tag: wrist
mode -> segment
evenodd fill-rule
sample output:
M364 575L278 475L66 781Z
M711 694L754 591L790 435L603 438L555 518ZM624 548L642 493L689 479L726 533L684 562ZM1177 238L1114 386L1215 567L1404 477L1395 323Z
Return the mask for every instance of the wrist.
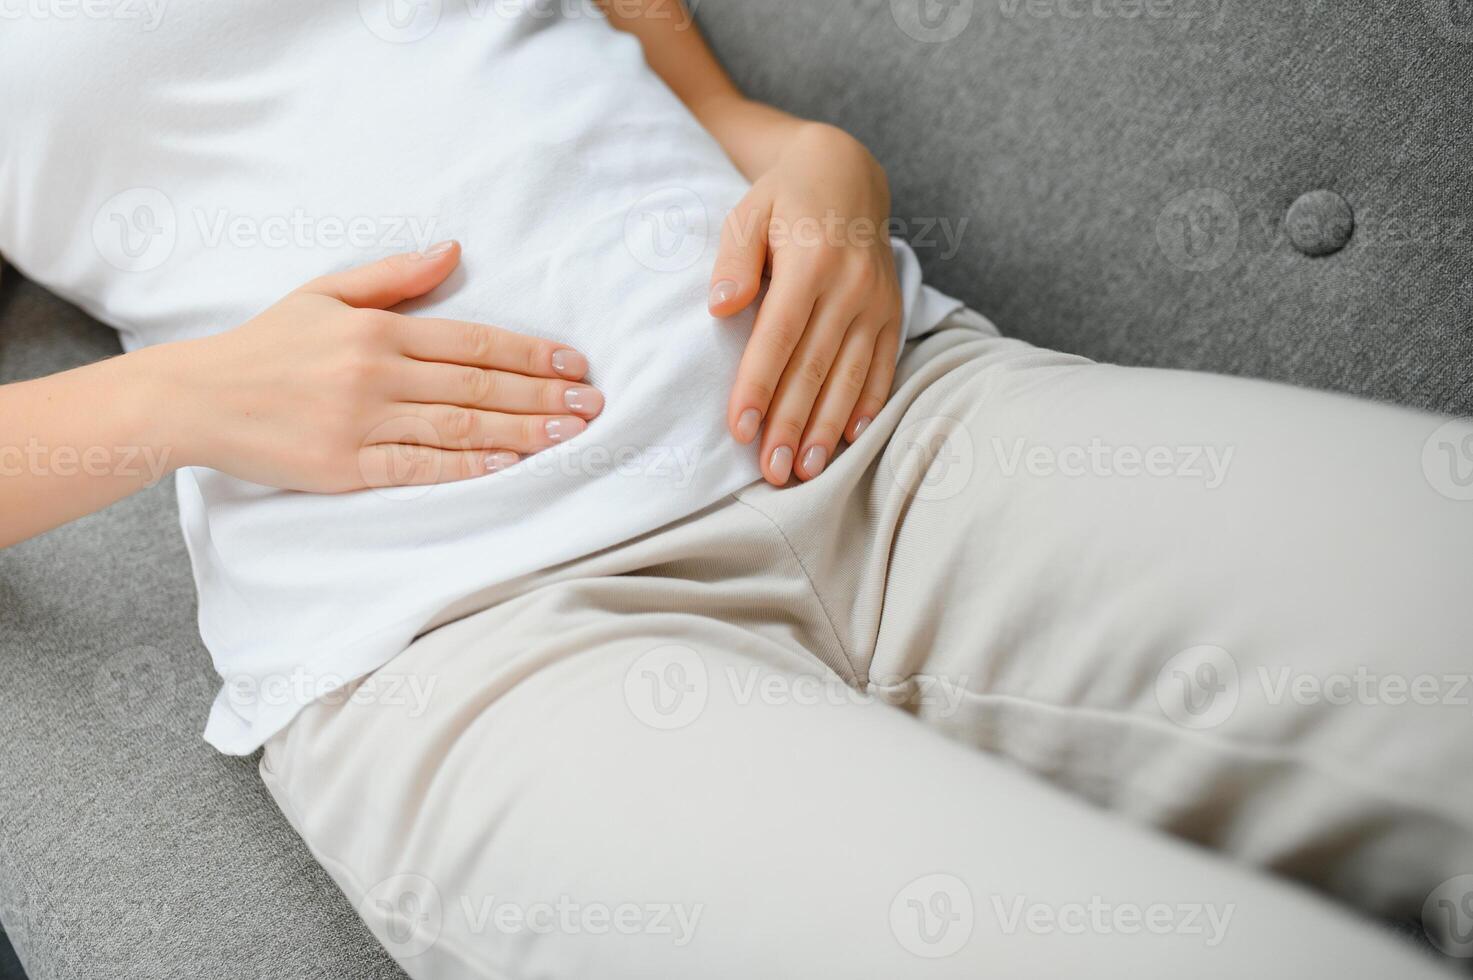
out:
M699 122L720 144L745 177L754 182L775 165L791 142L811 123L769 105L751 100L736 92L714 94L691 107Z
M206 427L200 423L208 417L208 406L196 387L188 384L181 368L192 361L192 347L199 341L184 341L146 348L108 362L114 369L112 381L113 406L131 444L153 451L164 464L167 473L188 466L207 465L202 436Z
M814 161L820 161L825 174L846 181L851 188L862 190L863 196L851 202L857 215L886 221L890 216L891 199L888 176L883 166L859 139L841 128L827 123L809 122L796 132L786 147L780 162L791 161L794 167L800 170L810 169Z
M793 134L786 151L808 155L813 159L821 159L835 167L848 168L861 172L873 179L888 183L884 169L865 144L846 130L832 124L820 122L806 122Z

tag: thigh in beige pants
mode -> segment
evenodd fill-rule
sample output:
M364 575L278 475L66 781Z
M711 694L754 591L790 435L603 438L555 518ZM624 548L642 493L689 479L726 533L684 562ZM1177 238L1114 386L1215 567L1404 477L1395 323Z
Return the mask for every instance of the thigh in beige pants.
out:
M1370 977L1439 975L1435 967L1311 888L1385 915L1462 914L1456 876L1470 870L1470 714L1456 690L1473 621L1460 597L1473 565L1473 516L1423 470L1423 451L1438 419L1254 382L1104 367L958 326L908 352L896 399L868 433L815 482L781 491L760 486L651 536L473 598L370 679L313 706L268 745L261 771L279 805L387 947L414 977L1037 977L1159 974ZM1456 930L1438 937L1459 952Z

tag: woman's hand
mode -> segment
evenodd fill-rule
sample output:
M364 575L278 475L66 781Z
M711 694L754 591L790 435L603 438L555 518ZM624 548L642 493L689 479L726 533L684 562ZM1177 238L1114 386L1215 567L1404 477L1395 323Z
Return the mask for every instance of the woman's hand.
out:
M842 131L819 123L799 126L784 149L726 221L712 285L710 309L714 316L732 316L749 306L758 296L765 268L770 268L771 281L729 401L729 426L737 439L747 445L762 431L760 455L764 475L773 485L784 486L795 472L803 481L815 478L831 460L841 437L854 441L888 400L903 327L902 299L888 235L890 199L885 173L861 143Z
M211 467L252 482L292 490L332 493L375 487L449 482L483 476L581 433L604 406L602 394L579 382L588 370L584 356L558 344L475 323L403 316L385 310L437 287L459 263L460 249L454 242L419 253L400 255L310 282L240 328L207 338L150 349L151 372L189 423L180 441L181 463Z

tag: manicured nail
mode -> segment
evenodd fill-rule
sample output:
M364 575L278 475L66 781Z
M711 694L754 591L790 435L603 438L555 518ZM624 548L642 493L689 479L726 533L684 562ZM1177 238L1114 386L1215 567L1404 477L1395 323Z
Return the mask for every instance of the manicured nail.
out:
M739 285L735 280L723 279L714 284L710 293L710 306L714 308L722 305L734 298L739 292Z
M862 417L855 425L853 437L851 441L856 441L869 426L872 422L872 419L868 417Z
M605 402L601 393L595 389L579 387L566 389L564 397L565 402L569 410L583 416L592 417L600 413L604 406Z
M546 434L550 441L554 443L560 443L576 437L587 429L587 424L584 420L576 418L558 418L547 421L545 428Z
M803 458L803 469L810 479L818 476L826 467L828 460L828 452L823 446L813 446L805 454Z
M419 253L419 258L427 260L438 258L449 252L457 243L453 240L446 240L433 245Z
M503 451L489 454L485 460L486 473L490 474L495 473L515 465L521 460L517 453Z
M786 482L791 475L794 458L794 452L792 448L784 446L773 450L770 461L770 469L779 482Z
M571 380L581 380L586 374L588 370L588 364L586 358L578 352L570 349L560 349L552 355L552 365L555 372L562 376Z
M750 444L757 436L762 420L761 412L755 409L748 409L742 412L738 420L735 433L738 440L743 445Z

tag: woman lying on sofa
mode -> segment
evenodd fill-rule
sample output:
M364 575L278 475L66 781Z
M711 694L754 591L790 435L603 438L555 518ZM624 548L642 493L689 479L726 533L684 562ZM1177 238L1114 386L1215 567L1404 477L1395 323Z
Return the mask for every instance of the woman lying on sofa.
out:
M1445 419L1249 380L1104 366L1002 337L984 318L923 285L910 247L890 240L886 175L853 137L742 98L676 2L608 0L603 7L519 1L460 5L180 4L153 26L22 16L0 31L0 251L27 275L120 330L127 354L74 371L0 389L3 439L23 462L0 481L0 543L11 544L98 509L173 472L200 595L200 628L224 682L204 734L223 753L254 754L280 808L411 977L1011 977L1120 972L1147 956L1157 974L1419 976L1432 969L1344 911L1417 917L1473 866L1473 721L1452 695L1473 630L1473 520L1423 475L1421 449ZM1434 679L1429 699L1395 701L1382 681ZM1287 878L1314 885L1341 904L1305 896Z

